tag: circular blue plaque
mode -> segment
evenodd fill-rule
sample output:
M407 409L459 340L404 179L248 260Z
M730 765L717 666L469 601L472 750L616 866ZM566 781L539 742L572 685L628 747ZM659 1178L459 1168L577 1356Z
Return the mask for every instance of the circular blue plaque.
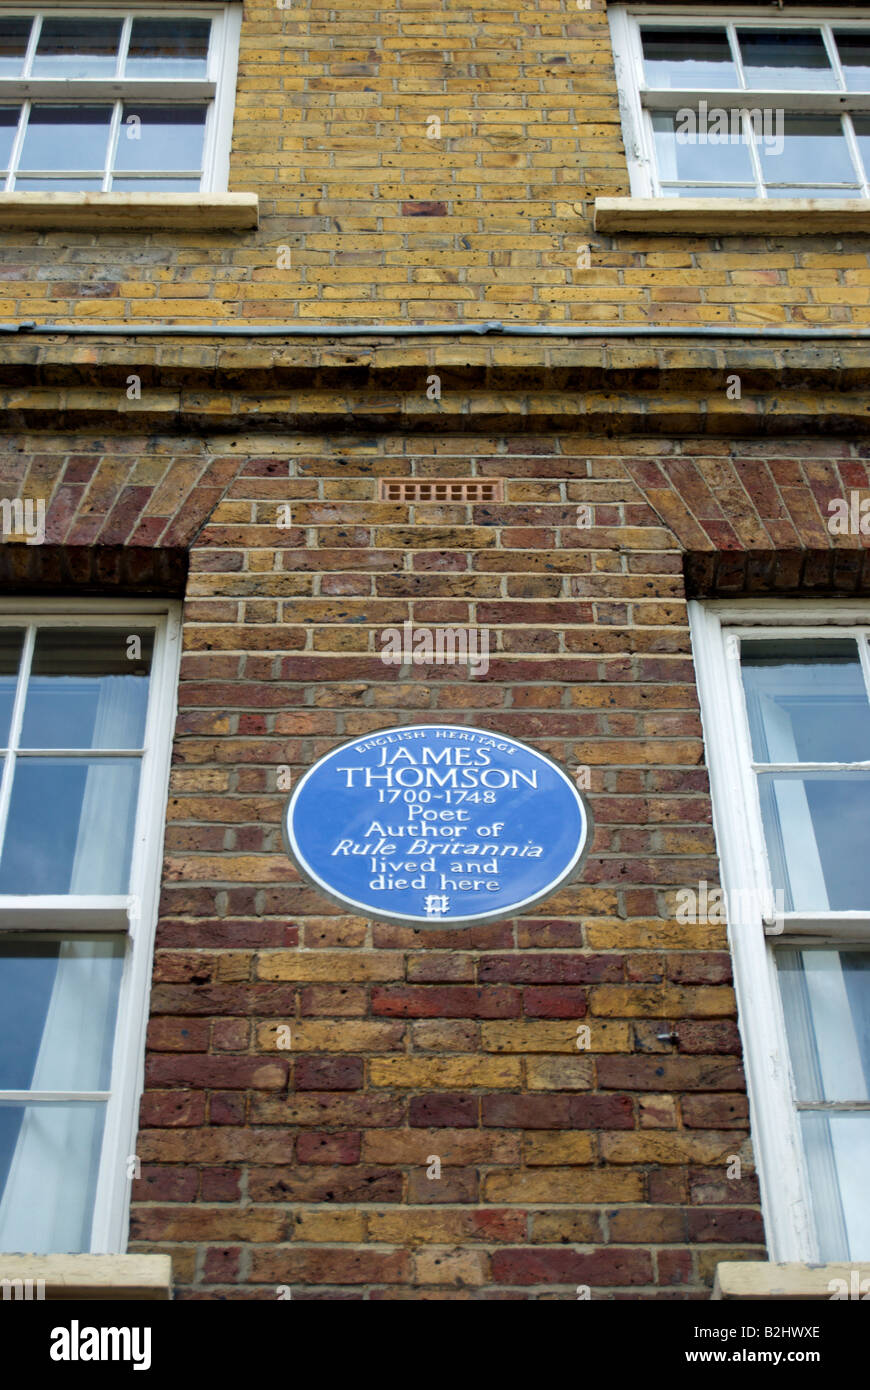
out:
M410 726L374 732L340 746L315 763L298 783L286 807L283 824L286 849L304 878L330 898L358 915L419 926L464 925L516 915L546 897L578 872L591 838L591 813L574 783L553 760L515 738L475 728L440 724Z

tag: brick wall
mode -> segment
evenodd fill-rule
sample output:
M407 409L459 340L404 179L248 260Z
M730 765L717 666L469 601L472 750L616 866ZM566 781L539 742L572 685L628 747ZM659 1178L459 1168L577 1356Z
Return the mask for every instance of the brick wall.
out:
M296 4L279 10L272 0L245 0L229 189L259 194L262 220L258 232L100 232L4 230L0 235L1 318L91 322L466 321L781 325L870 324L867 237L737 237L605 236L592 233L593 199L630 193L604 0L579 11L570 0L540 0L533 8L502 5L470 9L459 0L442 4ZM590 268L577 269L579 246L591 247Z
M148 438L130 435L17 437L0 465L2 488L49 496L46 547L6 546L4 586L39 587L64 565L69 589L94 579L77 558L152 546L156 557L189 548L184 643L164 867L130 1249L171 1253L180 1297L274 1298L283 1285L297 1298L575 1299L578 1284L600 1297L706 1298L717 1261L765 1254L724 928L675 921L675 892L718 876L685 609L685 568L711 592L869 591L862 537L831 537L825 526L827 499L869 483L863 445L840 441L498 436L287 438ZM568 767L589 766L596 836L581 877L524 918L474 928L421 932L347 916L298 880L281 846L279 767L299 772L341 740L407 721L471 722L530 741ZM418 625L477 623L491 631L489 671L473 679L450 667L396 669L379 661L381 631L408 618ZM377 476L467 476L504 477L504 504L401 506L376 502ZM590 1027L590 1048L577 1050L578 1023ZM576 526L580 505L592 506L592 527ZM278 1047L279 1025L291 1025L292 1048ZM278 528L278 504L290 503L290 527ZM426 1177L433 1155L442 1161L441 1179ZM735 1154L743 1175L727 1177Z

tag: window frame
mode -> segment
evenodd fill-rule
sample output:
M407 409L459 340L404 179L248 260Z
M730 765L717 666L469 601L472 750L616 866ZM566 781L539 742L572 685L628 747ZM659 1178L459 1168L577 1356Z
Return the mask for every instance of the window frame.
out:
M128 1160L135 1155L139 1105L144 1087L145 1044L159 897L181 645L181 602L173 601L120 599L0 599L1 626L104 626L124 629L127 622L154 629L154 643L131 859L129 893L120 896L62 895L0 895L0 933L19 936L44 930L73 936L103 931L127 936L119 993L111 1070L89 1248L91 1254L123 1254L127 1245L132 1177L128 1172ZM104 1093L38 1093L46 1099L68 1095L103 1097ZM4 1100L27 1100L28 1092L1 1091ZM23 692L19 680L13 716L19 715Z
M675 187L662 189L658 174L651 120L653 110L668 110L707 98L724 107L762 107L773 99L789 113L843 115L846 144L857 174L863 166L849 114L870 112L870 92L847 92L840 88L815 92L778 89L649 89L645 88L640 30L641 24L665 28L685 27L818 28L830 57L833 46L830 31L834 28L867 29L870 38L870 20L856 17L854 11L839 9L824 13L803 7L762 15L757 8L735 7L722 10L704 6L697 9L620 4L607 6L624 144L632 198L688 198ZM842 185L844 197L857 206L870 199L870 160L853 185ZM775 206L783 200L769 195L762 181L753 192L744 192L735 185L734 198L761 200ZM756 181L761 170L753 141L748 145ZM662 93L661 99L643 100L649 91ZM704 198L702 193L693 193L692 198ZM849 192L858 187L857 197ZM721 198L708 195L716 203Z
M199 195L227 192L228 183L243 6L233 0L226 4L174 3L165 6L144 0L129 0L129 4L84 5L78 0L54 0L49 6L30 2L4 5L5 17L104 18L208 19L212 21L206 78L200 79L125 79L109 77L95 79L0 77L0 105L40 103L61 104L105 104L114 107L110 127L110 152L116 146L115 132L124 102L135 98L161 105L173 103L207 104ZM17 190L14 184L27 121L20 117L8 165L13 185L0 191L23 194L33 190ZM103 171L103 194L112 172L107 166ZM87 171L71 170L68 177L73 178ZM59 193L68 196L75 190L58 189ZM118 171L118 178L131 178L125 171ZM33 52L33 30L27 52ZM127 190L122 196L142 196ZM143 187L142 194L156 192ZM81 189L95 196L96 190ZM122 30L122 41L129 25Z
M781 926L745 909L748 903L760 905L770 902L771 885L740 670L739 651L728 639L734 636L848 636L857 631L870 637L870 601L769 600L762 603L752 600L690 600L688 612L711 793L714 826L722 886L728 906L728 932L746 1070L752 1136L770 1259L775 1262L816 1261L820 1258L800 1129L800 1120L777 973L775 945L801 950L813 945L837 949L870 944L870 911L785 913ZM859 641L863 673L868 682L867 649Z

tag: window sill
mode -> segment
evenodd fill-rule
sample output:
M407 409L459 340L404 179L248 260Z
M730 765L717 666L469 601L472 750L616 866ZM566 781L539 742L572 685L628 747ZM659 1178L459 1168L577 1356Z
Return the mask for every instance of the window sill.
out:
M870 199L828 199L614 198L595 198L594 229L598 232L648 232L660 235L690 233L718 236L737 234L761 234L814 235L826 232L867 232L870 228Z
M12 1281L11 1286L3 1285L3 1298L52 1301L109 1300L164 1301L171 1298L171 1258L167 1255L95 1255L91 1254L55 1255L0 1254L0 1281Z
M837 1291L843 1299L859 1299L870 1287L870 1263L782 1263L748 1262L722 1262L717 1266L712 1300L783 1300L816 1301L831 1300ZM833 1290L828 1286L834 1281L842 1281Z
M0 228L17 227L82 229L97 232L108 228L138 230L142 228L212 230L247 230L258 226L258 196L253 193L204 194L200 193L130 193L14 192L0 194Z

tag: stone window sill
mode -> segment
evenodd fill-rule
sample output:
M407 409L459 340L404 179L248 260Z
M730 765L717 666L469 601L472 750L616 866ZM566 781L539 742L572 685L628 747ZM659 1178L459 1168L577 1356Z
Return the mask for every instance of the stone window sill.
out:
M198 193L145 193L141 194L52 192L0 193L0 230L10 227L65 228L99 232L105 229L137 229L244 230L258 226L258 196L253 193L202 194Z
M749 1262L724 1262L717 1265L712 1300L783 1300L820 1301L831 1300L837 1291L844 1300L862 1298L870 1288L870 1263L781 1263ZM839 1285L831 1287L835 1281L841 1281Z
M648 232L660 235L694 233L719 237L734 234L759 234L814 235L826 232L870 232L870 199L632 198L599 198L595 198L594 229L599 232Z
M144 1301L167 1300L171 1298L171 1258L167 1255L54 1255L0 1254L0 1283L3 1299L61 1301L102 1300L129 1300Z

